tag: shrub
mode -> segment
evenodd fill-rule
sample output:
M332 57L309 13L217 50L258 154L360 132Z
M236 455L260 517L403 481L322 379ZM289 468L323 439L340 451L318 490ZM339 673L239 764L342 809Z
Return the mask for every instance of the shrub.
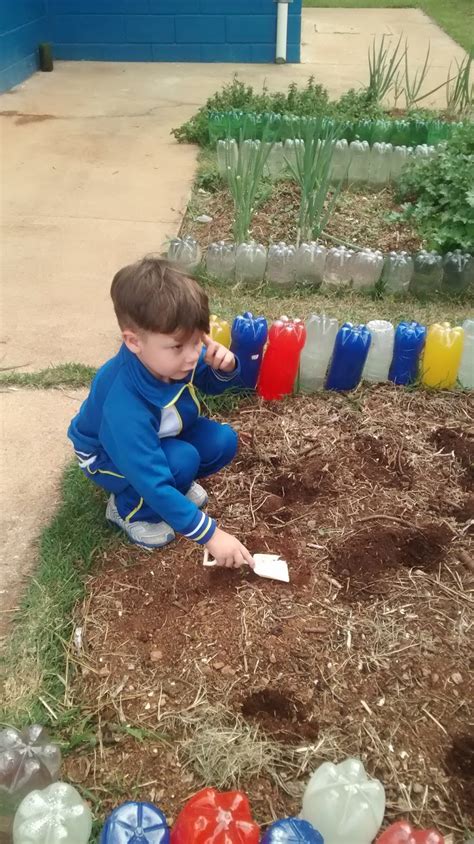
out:
M470 123L457 128L450 140L441 146L436 155L427 159L413 160L402 174L397 191L397 198L404 203L401 211L391 214L389 219L414 223L429 247L443 252L458 248L474 251L474 124Z

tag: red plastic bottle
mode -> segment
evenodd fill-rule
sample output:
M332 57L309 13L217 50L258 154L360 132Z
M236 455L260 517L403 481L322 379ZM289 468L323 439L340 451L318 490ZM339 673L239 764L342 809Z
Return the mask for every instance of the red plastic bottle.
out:
M208 788L199 792L187 802L178 816L171 833L171 844L258 844L260 833L258 825L253 821L249 804L246 796L238 791L222 793L212 788Z
M386 830L382 834L377 840L376 844L445 844L445 840L443 836L434 829L421 829L415 830L408 821L400 821L393 824Z
M269 333L269 342L263 359L257 386L257 393L266 400L277 400L292 392L298 370L300 355L306 339L306 330L303 321L298 319L291 320L286 317L282 317L272 324Z

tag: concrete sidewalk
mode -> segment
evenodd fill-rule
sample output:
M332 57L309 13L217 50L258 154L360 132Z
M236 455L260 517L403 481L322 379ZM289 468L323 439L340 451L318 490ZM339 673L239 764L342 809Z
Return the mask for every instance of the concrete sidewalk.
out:
M367 50L374 35L405 33L409 40L413 71L422 62L430 40L434 65L429 87L446 78L450 62L465 53L418 10L306 9L303 18L303 63L299 65L206 65L58 62L52 74L37 74L22 85L0 97L0 127L3 153L1 213L2 221L2 308L0 342L0 368L20 366L23 372L69 361L98 365L117 349L118 334L108 292L114 271L146 253L160 250L166 237L176 234L190 193L197 149L176 143L169 132L192 115L207 98L235 75L257 88L285 89L292 80L302 83L312 74L334 96L367 80ZM78 395L68 398L58 390L46 394L29 391L3 395L2 464L3 477L1 550L4 561L0 594L11 608L17 583L33 562L32 541L51 514L62 469L70 453L65 434L67 423L77 406ZM430 103L444 104L444 93L440 91Z

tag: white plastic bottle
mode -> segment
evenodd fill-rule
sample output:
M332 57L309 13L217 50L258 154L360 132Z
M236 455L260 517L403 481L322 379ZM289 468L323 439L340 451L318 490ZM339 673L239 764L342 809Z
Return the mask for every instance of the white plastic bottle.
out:
M40 791L34 791L27 795L20 805L15 816L13 828L13 844L88 844L92 826L91 811L79 794L71 785L61 782L57 782Z
M371 186L377 188L381 187L388 183L390 177L393 146L389 143L381 143L375 142L372 147L370 157L368 181Z
M313 314L305 321L306 331L306 341L300 357L300 373L299 382L301 391L314 392L323 388L329 363L331 358L338 329L338 320L324 315Z
M463 324L464 332L464 342L460 366L458 373L458 379L462 387L469 390L474 390L474 319L466 319Z
M269 283L281 288L292 288L295 284L295 263L296 249L294 245L287 245L284 241L279 243L270 245L268 252L266 272L266 278Z
M232 172L236 171L238 160L238 147L235 139L226 139L217 141L216 154L217 152L217 165L219 174L224 177L226 176L229 170Z
M327 248L314 241L307 243L302 243L297 250L296 259L296 279L304 285L309 285L315 287L320 287L323 280L324 270L327 253Z
M310 822L323 836L325 844L370 844L376 836L383 820L385 809L385 794L383 786L379 780L369 779L361 761L357 759L347 759L342 763L335 765L329 762L323 763L312 776L303 797L302 818Z
M347 183L349 163L349 146L347 140L342 139L333 142L333 153L331 161L330 175L332 184Z
M354 253L351 259L350 270L354 289L361 290L373 288L380 278L384 264L384 259L382 253L378 250L374 250L366 248Z
M265 274L267 258L267 250L264 245L253 242L243 243L238 245L236 250L235 269L236 280L239 282L256 286L262 282Z
M235 244L227 244L223 241L208 244L206 255L206 268L209 275L215 278L223 280L232 280L235 271L236 249Z
M378 383L388 380L389 371L393 356L394 340L394 327L391 322L383 320L372 320L367 323L367 327L370 331L371 335L371 342L368 355L363 369L362 378L371 383Z
M351 260L354 251L343 246L330 248L327 253L324 271L324 286L333 289L338 289L342 287L349 287L351 279Z
M352 141L349 147L349 158L348 181L349 185L362 185L367 183L368 178L370 155L370 147L367 141Z

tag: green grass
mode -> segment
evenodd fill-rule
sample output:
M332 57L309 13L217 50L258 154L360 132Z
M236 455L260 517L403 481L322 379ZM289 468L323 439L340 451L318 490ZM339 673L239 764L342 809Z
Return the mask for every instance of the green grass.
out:
M65 363L35 372L20 373L16 368L0 372L0 388L14 386L46 389L61 386L66 386L74 388L84 387L89 385L96 371L93 367L75 363Z
M66 728L68 723L78 717L69 695L66 653L73 629L72 610L84 591L84 579L91 569L95 555L108 543L118 541L107 527L104 517L105 498L81 473L75 465L66 470L63 481L62 504L51 524L43 532L39 546L39 557L34 576L31 580L18 612L0 664L4 679L0 697L2 704L0 711L0 722L18 725L30 722L51 723L55 729Z
M356 8L420 8L468 52L474 47L474 8L471 0L418 0L368 0L303 0L303 5L307 7Z

